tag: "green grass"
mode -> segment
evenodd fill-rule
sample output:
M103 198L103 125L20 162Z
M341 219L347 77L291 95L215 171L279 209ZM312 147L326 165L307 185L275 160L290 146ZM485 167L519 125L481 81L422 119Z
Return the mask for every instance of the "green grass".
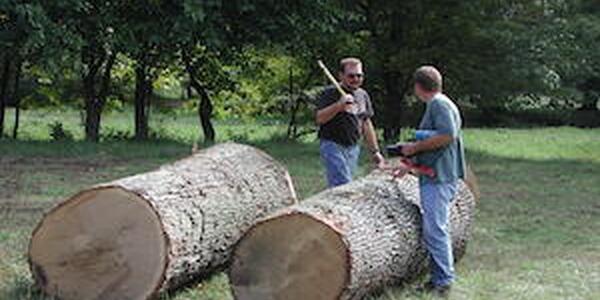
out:
M565 128L466 130L468 158L478 175L482 196L478 208L474 233L467 255L457 266L458 278L451 299L600 299L600 161L600 131ZM111 141L95 144L79 141L82 137L78 114L71 111L57 112L36 110L24 112L21 141L3 140L0 144L0 299L44 299L31 285L25 254L30 233L43 212L62 199L89 185L149 170L189 154L193 142L199 139L196 116L190 115L153 115L152 126L158 129L160 140L147 142ZM301 197L305 198L325 188L318 156L318 146L313 135L298 142L286 142L281 139L286 127L279 122L250 124L221 122L216 125L220 141L235 140L247 142L263 149L284 163L289 169ZM175 300L212 299L230 299L226 276L221 275L167 298ZM426 296L416 294L410 285L404 288L390 288L374 300L406 299L430 299ZM47 125L58 120L75 136L76 141L50 142ZM131 121L125 112L108 114L104 120L105 128L131 132ZM368 161L362 159L360 174L368 172Z

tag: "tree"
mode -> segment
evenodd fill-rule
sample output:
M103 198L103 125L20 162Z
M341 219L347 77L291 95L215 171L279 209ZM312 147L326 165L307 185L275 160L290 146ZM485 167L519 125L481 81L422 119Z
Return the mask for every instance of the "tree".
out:
M149 135L149 128L148 124L150 109L150 97L153 93L153 83L163 69L173 62L177 52L180 39L189 35L193 28L178 28L179 22L183 17L185 3L180 1L171 1L161 0L153 1L136 0L132 1L119 2L119 8L115 14L119 25L115 27L115 31L119 50L135 61L135 91L134 95L135 117L135 138L139 140L147 139Z
M564 52L576 54L570 57L577 59L571 64L577 66L566 81L583 94L580 109L583 110L598 110L597 105L600 98L600 54L598 50L600 47L600 1L596 0L590 1L575 1L571 4L572 8L568 24L572 43L567 45L569 50Z
M0 46L3 50L0 54L0 66L2 66L0 74L0 139L3 135L5 110L10 96L12 99L11 103L15 108L15 124L13 128L13 138L17 137L19 121L20 102L21 98L19 92L23 66L35 63L40 63L44 60L49 61L55 58L57 45L52 42L52 38L58 36L62 33L60 29L53 26L43 6L37 1L11 1L0 2Z
M438 67L444 73L449 93L459 96L468 96L473 99L499 99L492 93L500 91L492 88L491 93L489 83L496 78L510 78L511 70L505 66L509 58L509 53L497 40L498 36L488 34L487 27L503 26L508 11L516 4L505 1L401 1L392 3L373 0L362 0L358 1L344 1L344 8L354 17L348 18L351 30L364 39L362 52L366 58L368 69L370 90L376 95L375 99L384 99L376 105L381 116L377 121L384 126L384 136L386 140L395 140L399 134L400 122L407 105L407 95L410 93L412 74L419 65L432 64Z
M1 77L0 78L0 85L1 83L0 90L0 138L2 138L4 130L5 106L6 108L6 98L8 83L8 79L10 68L9 58L4 58Z
M80 72L81 84L84 103L85 118L84 122L86 140L97 142L100 137L101 117L110 89L111 72L116 59L117 53L114 47L114 14L116 7L114 1L97 2L93 1L64 0L53 2L43 2L44 7L56 27L63 29L63 36L55 36L55 43L63 46L59 48L63 51L63 56L67 53L73 56L70 67ZM74 62L75 56L79 60Z
M31 31L31 24L26 16L32 9L13 1L0 3L0 45L3 49L0 59L0 140L4 134L5 112L11 88L9 83L14 82L13 95L17 95L17 92L22 61L23 48L28 39L29 31Z
M233 84L230 74L223 71L223 65L238 65L240 70L254 74L252 64L243 53L253 49L287 49L292 56L310 57L310 63L314 65L319 47L312 47L315 43L309 43L307 37L311 37L315 40L327 30L332 31L330 24L332 20L332 4L327 1L313 1L309 2L293 1L282 2L271 0L263 0L250 2L238 1L231 2L217 1L200 2L194 1L184 1L183 8L186 16L179 19L177 28L187 30L189 34L182 33L178 35L181 47L182 61L190 79L191 84L200 96L198 110L206 142L211 142L216 137L211 122L213 107L210 92L221 89L230 89ZM308 85L310 77L303 81ZM299 62L305 62L309 60L298 59Z
M209 52L206 48L199 45L192 49L186 49L186 47L182 47L181 54L181 59L186 73L189 79L189 84L196 92L200 98L198 105L198 114L204 138L204 142L213 143L216 137L216 133L212 121L214 106L210 95L211 91L218 90L232 90L235 84L224 70L223 66L218 54Z
M577 1L545 0L521 4L511 15L505 28L496 27L489 35L496 38L506 48L510 58L505 66L511 68L513 76L509 78L503 78L502 83L512 83L512 94L530 94L537 102L541 102L540 96L547 96L546 105L557 108L569 108L578 107L585 110L596 110L597 94L600 81L600 70L597 66L600 59L597 49L600 45L600 28L599 24L600 1Z

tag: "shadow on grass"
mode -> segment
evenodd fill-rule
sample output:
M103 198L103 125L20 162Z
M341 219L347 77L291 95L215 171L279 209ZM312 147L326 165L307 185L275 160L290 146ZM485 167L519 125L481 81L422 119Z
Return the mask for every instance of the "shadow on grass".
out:
M13 300L58 300L58 299L44 295L31 281L31 280L24 276L17 276L10 284L9 282L8 288L0 289L0 299Z
M600 249L600 238L597 234L600 230L600 202L598 198L600 194L600 162L559 158L539 160L501 157L486 153L469 151L468 156L478 177L482 195L478 210L478 224L489 227L490 231L501 242L540 246L548 245L563 246L592 246Z
M0 151L7 156L35 156L58 157L84 157L86 158L104 156L122 157L126 158L145 157L155 158L160 157L177 157L191 152L191 145L186 144L178 141L167 140L134 141L128 140L104 142L96 143L84 141L35 141L5 140L0 142Z
M120 157L176 157L191 153L193 147L192 143L170 138L161 138L141 141L129 139L104 141L96 143L78 140L55 141L27 140L18 140L6 139L0 140L0 152L7 156L36 156L59 157L92 157L100 155L106 155ZM275 135L268 138L251 138L247 137L233 138L217 142L218 143L233 142L255 146L269 152L279 153L286 157L286 149L297 148L301 154L314 147L312 142L304 142L292 140L288 140L283 136ZM216 143L197 143L199 149L209 147ZM313 152L318 154L318 148L315 148Z

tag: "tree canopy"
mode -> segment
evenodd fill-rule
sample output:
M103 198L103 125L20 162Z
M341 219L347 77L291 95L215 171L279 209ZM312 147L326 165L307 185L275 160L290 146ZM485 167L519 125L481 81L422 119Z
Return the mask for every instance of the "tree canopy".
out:
M401 125L397 120L405 118L414 107L411 78L414 70L421 64L432 64L443 70L447 92L464 105L485 112L533 108L596 110L600 91L599 45L600 35L600 1L522 0L432 1L329 0L307 1L243 0L229 1L167 0L99 1L62 0L58 1L6 0L0 4L0 130L4 127L5 106L72 105L83 111L86 138L93 141L101 140L101 113L116 101L134 107L135 137L143 140L150 136L149 120L151 108L162 105L162 100L177 103L167 107L197 110L204 137L210 142L216 138L211 119L224 117L247 118L259 116L286 117L291 113L294 118L308 92L327 83L314 64L318 58L333 66L342 56L357 56L364 60L367 72L367 87L373 96L377 112L377 124L384 129L385 137L392 140L397 136Z

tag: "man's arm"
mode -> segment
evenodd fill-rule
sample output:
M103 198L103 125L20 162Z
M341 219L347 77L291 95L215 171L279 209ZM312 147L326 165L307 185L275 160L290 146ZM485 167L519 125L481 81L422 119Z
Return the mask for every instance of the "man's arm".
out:
M385 163L385 160L382 155L380 151L376 133L374 127L370 118L367 118L363 123L362 128L363 134L365 138L367 146L372 155L373 160L378 165L381 169Z
M436 130L439 134L433 136L427 139L403 147L403 154L409 156L414 155L418 153L432 151L446 146L453 142L454 139L459 135L449 108L439 103L436 103L432 106L434 122L436 127Z
M426 152L434 150L445 146L449 144L453 141L453 137L448 134L441 134L429 138L425 140L410 144L408 144L402 147L402 153L406 156L412 156L421 152ZM401 163L395 170L393 174L394 177L402 177L406 174L411 171L411 168L405 164ZM417 174L421 171L420 170L416 170ZM413 168L412 171L416 171Z
M336 102L324 108L317 111L316 116L316 122L318 125L322 125L328 122L336 116L341 110L340 103Z
M446 134L438 135L429 138L422 141L416 142L414 145L416 152L426 152L438 149L444 147L448 145L453 141L453 136Z
M340 100L333 103L317 111L316 116L316 122L318 125L322 125L328 122L335 117L338 113L350 110L353 104L349 102L355 101L351 95L345 95Z
M370 119L366 119L363 123L362 128L363 134L365 138L366 142L368 148L371 153L375 153L379 151L379 147L375 130L371 120Z

